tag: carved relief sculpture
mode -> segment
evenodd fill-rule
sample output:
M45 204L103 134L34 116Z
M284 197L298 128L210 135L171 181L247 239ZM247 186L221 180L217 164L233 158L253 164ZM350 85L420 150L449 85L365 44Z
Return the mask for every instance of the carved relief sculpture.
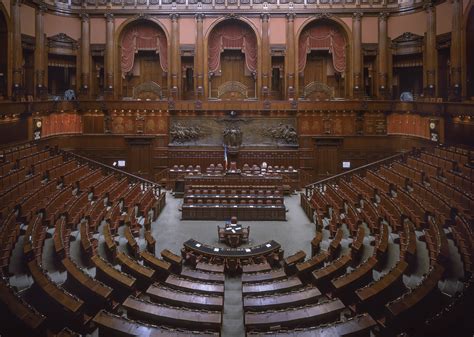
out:
M287 144L291 144L293 145L298 143L298 138L297 133L294 127L286 124L281 123L277 126L264 129L264 134L272 138L278 142Z
M176 123L171 126L170 131L171 143L183 143L199 139L203 134L202 130L197 126L186 126L180 123Z
M230 148L235 148L239 147L242 143L242 132L240 128L238 127L227 127L223 132L223 136L224 144L226 145Z

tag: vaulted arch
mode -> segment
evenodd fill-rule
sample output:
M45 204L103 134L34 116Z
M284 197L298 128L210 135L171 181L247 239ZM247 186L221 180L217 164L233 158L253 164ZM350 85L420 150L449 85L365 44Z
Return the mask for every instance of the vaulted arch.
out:
M135 18L125 21L116 32L117 60L116 73L120 75L117 78L120 96L125 97L159 99L168 95L169 81L169 57L170 59L169 35L165 28L159 21L152 19Z
M208 88L210 98L229 99L243 99L257 97L260 80L260 75L258 70L260 67L260 57L259 52L260 40L256 29L248 22L236 19L227 19L216 22L209 29L206 35L206 44L205 49L207 56L206 69L209 77Z
M351 34L349 29L341 20L330 17L328 18L319 18L307 20L300 28L297 33L296 40L296 50L295 73L298 74L297 91L300 98L309 99L326 99L334 97L346 97L351 91L350 85L351 63Z

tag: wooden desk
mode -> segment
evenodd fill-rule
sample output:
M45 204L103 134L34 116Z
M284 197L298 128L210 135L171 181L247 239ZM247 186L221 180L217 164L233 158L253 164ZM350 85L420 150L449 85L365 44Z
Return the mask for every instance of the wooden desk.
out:
M242 272L245 273L264 272L270 271L272 269L271 268L270 264L266 261L265 261L261 263L255 263L247 264L242 266Z
M243 295L261 295L265 294L281 292L285 291L289 291L302 286L302 282L296 277L290 277L290 278L282 280L269 283L245 284L244 283L242 287L242 291Z
M139 248L134 236L133 235L131 229L128 225L126 225L124 231L124 237L126 238L128 251L133 258L138 258L139 254Z
M276 270L272 270L268 272L256 273L246 273L242 274L242 282L267 282L274 281L288 277L284 270L280 268Z
M140 255L143 260L144 265L148 266L156 271L155 277L159 278L160 280L164 280L170 273L171 268L171 264L170 263L158 258L153 254L150 253L146 251L144 251L140 253Z
M284 266L286 273L290 274L294 274L296 271L296 264L302 262L303 262L306 257L306 253L301 250L292 255L287 257L284 261Z
M152 254L155 254L155 249L156 241L152 235L150 231L146 230L144 235L147 245L147 251Z
M200 270L208 272L220 273L224 273L225 266L222 264L213 264L202 262L198 262L196 265L196 270Z
M244 242L248 242L249 236L249 227L244 227L239 224L226 224L225 227L218 226L218 236L220 243L222 239L222 241L226 243L231 247L235 248L239 246Z
M225 220L230 218L233 216L237 216L239 220L268 221L286 221L286 210L285 206L281 204L269 205L262 204L264 205L234 204L199 204L195 205L191 204L184 204L182 207L182 220Z
M316 284L320 287L327 288L328 283L334 278L345 273L346 269L349 265L351 261L351 255L344 255L326 266L312 272L312 277Z
M93 322L99 326L99 336L111 336L134 337L138 336L143 337L186 337L209 336L219 336L219 333L205 332L201 332L181 331L162 329L156 326L137 322L130 320L121 316L115 315L106 311L102 310L94 317Z
M112 260L114 260L116 255L117 249L117 247L114 239L111 232L109 223L106 222L103 227L103 233L105 241L105 248L107 256Z
M116 269L114 267L97 255L94 255L91 260L96 267L96 278L101 281L105 283L114 289L113 294L117 297L122 298L128 296L131 292L135 290L136 284L136 280L135 278Z
M199 281L210 282L224 283L225 279L225 277L223 273L213 273L196 270L194 270L185 267L181 272L181 276L188 278L194 279Z
M317 231L315 236L312 240L311 243L311 255L312 257L319 253L320 249L320 245L322 241L323 237L322 233L321 231Z
M74 293L75 293L85 300L86 305L90 305L98 309L102 308L110 303L113 290L99 281L87 274L82 270L69 258L66 258L61 261L67 272L67 277L66 284L69 289L74 289Z
M224 292L224 285L222 284L211 283L195 282L188 279L181 278L171 273L165 281L165 285L179 290L186 291L203 293L208 294L215 294L222 295Z
M220 312L216 312L200 311L166 306L144 301L133 297L129 297L123 302L122 306L127 310L127 316L147 321L154 324L158 323L187 328L198 329L209 329L220 330L222 321Z
M351 318L343 322L338 322L320 327L313 328L281 331L276 331L272 333L264 332L248 332L246 336L259 337L314 337L318 336L321 337L344 336L348 337L352 336L365 337L371 337L370 330L377 325L373 318L368 314L366 313L361 315Z
M244 309L261 310L285 308L299 306L315 302L321 297L321 292L316 287L307 287L300 290L285 293L260 296L245 296L243 299L243 303Z
M330 255L331 259L332 259L338 254L341 249L341 241L343 238L343 230L340 228L339 228L336 233L328 248L328 251Z
M39 331L43 324L46 319L46 317L37 311L15 293L13 289L6 284L2 280L0 283L0 301L5 308L24 325L31 330ZM19 327L14 327L15 330ZM7 319L4 316L3 319ZM13 326L14 322L11 322ZM5 322L1 324L8 323Z
M360 226L359 226L357 230L357 234L351 245L351 255L354 262L355 260L357 264L360 259L361 255L363 246L363 242L365 235L365 231L364 227Z
M438 291L438 283L442 278L445 268L439 264L435 264L427 275L418 286L395 300L386 304L385 307L386 308L385 312L387 317L392 320L391 324L398 325L408 325L418 317L422 316L422 314L430 310L424 306L424 303L430 303L430 299L431 295ZM402 328L401 326L397 328Z
M353 291L358 288L359 288L372 281L372 271L377 264L377 260L375 256L371 256L363 263L355 267L355 269L348 273L334 279L332 279L331 284L332 288L337 296L344 299L348 299L353 300Z
M161 251L161 255L165 261L169 262L170 263L172 267L171 269L176 273L180 273L182 269L182 266L183 258L173 253L167 249L165 249Z
M30 261L28 264L28 268L30 271L31 275L35 281L35 285L42 291L45 296L45 299L61 308L63 310L60 312L76 315L80 314L85 303L80 299L67 292L61 288L48 278L48 277L43 271L36 263L36 261Z
M281 248L280 244L272 240L262 244L255 246L247 248L223 248L211 246L197 241L193 239L189 239L183 244L186 250L190 250L198 255L204 256L209 258L216 257L220 258L247 259L253 258L261 256L266 256L274 252L280 253Z
M362 311L366 310L370 312L378 312L381 306L399 296L405 288L403 281L403 274L408 270L408 264L406 261L400 260L392 270L377 281L375 281L364 287L356 290L355 294L360 302L356 304L356 309Z
M329 256L329 254L327 251L323 251L317 255L315 255L310 259L304 262L303 262L296 264L296 268L298 276L305 282L310 281L310 273L316 269L322 266Z
M244 317L246 329L267 329L273 326L291 327L311 324L312 325L324 323L333 321L339 318L340 312L344 310L345 306L339 299L327 302L309 305L295 309L279 311L253 312L246 312Z
M179 291L171 288L166 287L160 284L157 283L153 284L147 289L146 294L153 300L161 303L165 303L176 306L189 307L204 310L217 310L221 311L223 308L223 296L217 295L209 295L186 292Z
M121 266L123 271L131 275L136 278L137 282L137 288L143 289L147 287L154 281L155 277L155 270L140 264L135 260L128 256L128 255L118 251L117 256L117 261Z

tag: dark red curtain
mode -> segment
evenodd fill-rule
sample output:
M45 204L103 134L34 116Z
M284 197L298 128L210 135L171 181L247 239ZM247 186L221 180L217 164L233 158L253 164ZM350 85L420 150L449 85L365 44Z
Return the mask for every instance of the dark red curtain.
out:
M159 27L154 24L149 24L141 23L141 24L130 27L123 33L121 41L121 65L122 75L123 75L129 72L133 69L135 54L141 50L149 50L154 51L159 54L160 64L164 72L167 72L168 68L167 51L167 42L165 34Z
M209 72L219 73L220 69L220 54L226 49L241 50L245 55L245 61L247 69L251 72L255 72L257 69L257 42L255 34L251 28L247 26L236 24L228 24L215 27L209 36L208 52Z
M304 70L306 65L307 55L313 50L328 50L332 55L334 69L338 72L341 73L345 71L346 63L346 41L342 32L338 28L327 25L314 25L309 28L304 30L301 35L299 41L299 46L298 53L299 51L298 69L301 74Z

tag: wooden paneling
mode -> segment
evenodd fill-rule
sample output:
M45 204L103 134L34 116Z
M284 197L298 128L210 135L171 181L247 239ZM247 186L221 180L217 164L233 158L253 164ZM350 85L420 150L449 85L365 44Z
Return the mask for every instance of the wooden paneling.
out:
M445 124L445 142L451 144L465 144L470 146L474 146L474 119L472 118L469 119L465 118L461 119L458 117L451 119L446 119Z
M26 118L17 119L9 121L0 121L0 144L5 144L11 142L20 142L28 140L28 121Z

